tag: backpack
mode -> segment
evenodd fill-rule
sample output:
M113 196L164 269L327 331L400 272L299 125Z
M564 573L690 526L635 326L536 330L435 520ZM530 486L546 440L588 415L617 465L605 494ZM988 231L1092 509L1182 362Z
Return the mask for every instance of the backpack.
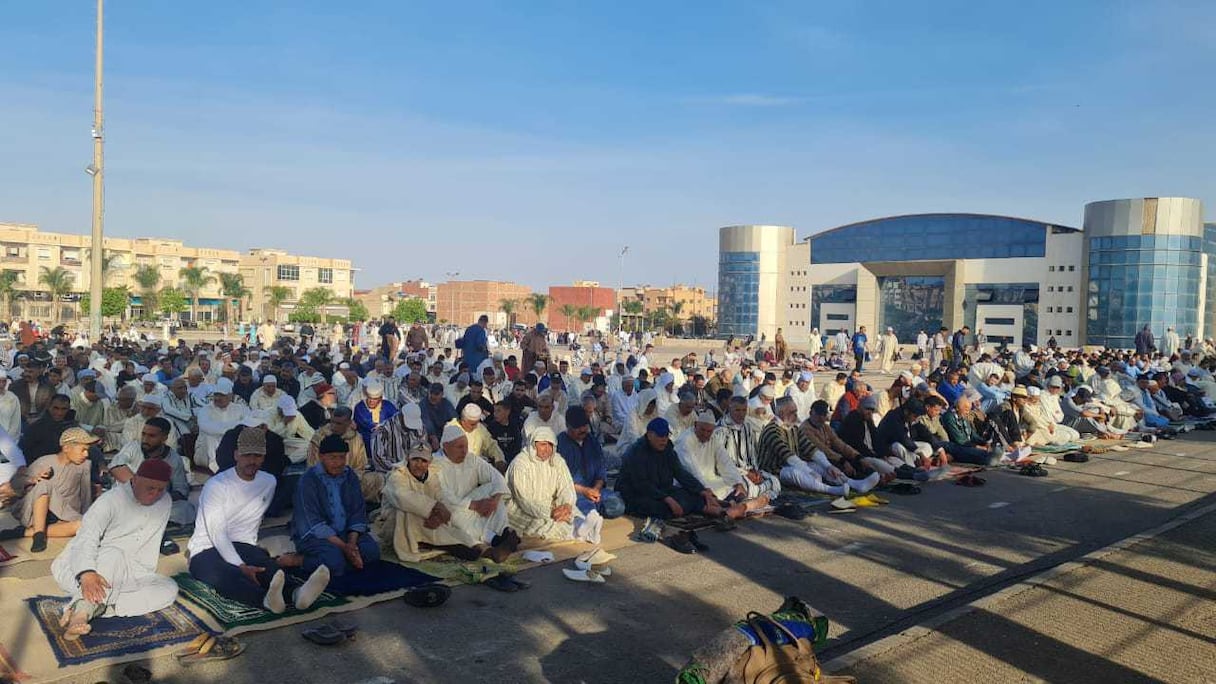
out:
M797 638L783 625L766 615L754 611L748 613L746 620L756 635L759 643L748 647L735 662L725 680L726 684L811 684L823 682L842 684L855 682L855 678L827 676L822 673L810 642L807 638ZM785 643L778 645L769 636L770 632L783 635Z

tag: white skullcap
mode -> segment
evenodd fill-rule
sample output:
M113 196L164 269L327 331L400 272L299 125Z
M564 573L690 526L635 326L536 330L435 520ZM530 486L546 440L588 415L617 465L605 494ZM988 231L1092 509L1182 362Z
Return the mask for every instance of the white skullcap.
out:
M813 381L813 374L809 371L802 371L799 377L801 381L809 382Z
M759 395L768 398L775 398L776 394L775 389L770 385L763 385L759 391Z
M712 425L716 424L717 421L714 415L711 411L701 411L696 414L695 423L704 423Z
M469 402L471 403L466 404L461 413L462 418L469 420L481 420L483 415L482 409L475 403Z
M341 370L348 370L351 368L350 364L346 362L343 362L339 364L338 369Z
M466 434L462 428L456 424L447 424L444 428L441 438L441 444L447 444L466 436Z
M152 406L156 406L159 408L163 407L163 401L159 394L152 393L148 393L139 400L140 403Z
M283 413L285 417L294 417L299 414L296 402L290 395L285 394L280 397L277 403L278 407Z
M214 393L228 395L233 393L233 383L229 378L221 377L216 381Z
M262 385L273 384L277 384L277 377L273 374L268 373L262 377Z
M1032 397L1036 397L1041 395L1041 391L1040 388L1033 386L1027 386L1027 394Z
M144 382L158 383L157 377L153 374L149 373L145 373L140 380Z
M373 398L379 398L383 396L383 385L378 381L373 381L365 383L364 393L366 397Z
M675 376L667 371L659 376L658 380L656 383L656 387L661 388L665 388L669 384L675 383Z

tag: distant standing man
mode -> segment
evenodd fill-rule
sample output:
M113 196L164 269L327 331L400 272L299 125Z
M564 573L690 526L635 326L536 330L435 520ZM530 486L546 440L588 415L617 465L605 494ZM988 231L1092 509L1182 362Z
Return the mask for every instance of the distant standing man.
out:
M415 353L425 351L428 344L428 335L419 322L415 321L411 326L407 333L405 342L408 350Z
M860 326L857 331L853 336L851 342L855 363L855 370L862 373L866 354L867 346L867 338L865 326Z
M378 331L381 339L381 352L391 365L396 357L398 348L400 344L400 332L392 316L386 316Z
M483 314L478 319L477 323L468 327L460 339L456 340L456 344L462 351L464 360L471 371L475 371L489 355L487 330L488 326L488 316Z
M892 327L887 327L886 332L880 337L880 360L882 373L886 374L890 374L899 348L899 342Z

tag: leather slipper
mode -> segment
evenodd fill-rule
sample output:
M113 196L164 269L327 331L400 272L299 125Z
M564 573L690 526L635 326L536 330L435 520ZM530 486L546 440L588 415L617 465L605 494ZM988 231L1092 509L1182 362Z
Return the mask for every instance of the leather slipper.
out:
M303 630L301 634L305 639L317 645L330 646L336 645L343 642L347 639L346 635L329 624L324 624Z
M482 584L498 591L509 593L513 593L519 591L519 586L508 577L501 575L497 575L483 581Z
M436 608L446 602L451 595L451 589L445 585L432 583L407 590L403 597L404 602L412 606L420 608Z

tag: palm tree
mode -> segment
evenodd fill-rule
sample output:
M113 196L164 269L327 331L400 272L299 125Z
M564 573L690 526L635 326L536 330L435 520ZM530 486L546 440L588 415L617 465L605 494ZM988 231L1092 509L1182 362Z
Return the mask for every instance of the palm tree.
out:
M303 313L310 312L318 317L319 321L325 321L325 308L331 304L335 298L333 292L329 289L325 287L315 287L305 291L300 295L297 311Z
M10 270L0 273L0 301L4 301L3 316L7 319L12 313L12 298L16 291L16 285L20 276L19 272Z
M597 307L588 305L590 306L578 307L576 315L579 320L585 323L594 323L595 318L599 315L600 309Z
M568 330L572 329L571 320L573 318L579 313L579 309L571 304L567 303L560 307L560 311L565 318L565 328Z
M111 275L126 269L127 265L124 263L123 254L103 249L102 258L102 277L103 287L109 280ZM91 263L91 248L85 248L84 252L86 265Z
M181 280L181 288L188 293L191 299L191 323L198 324L197 311L200 291L206 286L216 281L216 277L208 273L206 267L188 266L179 270L179 276Z
M39 284L46 286L52 297L55 322L60 322L62 312L59 302L61 298L71 292L74 278L73 274L62 267L49 268L45 266L41 268L42 273L39 277Z
M527 302L536 315L538 322L539 322L549 302L549 297L546 295L538 293L534 293L527 298Z
M508 299L499 299L498 305L500 311L501 311L508 316L508 326L514 325L515 321L514 317L518 303L516 300Z
M623 304L623 307L626 312L634 317L635 326L634 327L636 332L638 329L639 316L643 313L644 309L643 303L638 301L628 301Z
M141 302L145 318L153 318L157 309L156 303L161 277L161 273L159 268L153 265L142 265L137 268L133 274L133 278L141 289Z
M267 304L271 307L274 319L278 319L278 310L281 305L290 298L292 292L289 287L275 285L277 286L268 286L264 287L264 293L268 298Z
M234 322L231 306L234 300L237 305L238 319L241 301L253 293L244 285L243 278L240 274L232 273L221 273L219 276L222 295L225 299L226 318L230 324Z

